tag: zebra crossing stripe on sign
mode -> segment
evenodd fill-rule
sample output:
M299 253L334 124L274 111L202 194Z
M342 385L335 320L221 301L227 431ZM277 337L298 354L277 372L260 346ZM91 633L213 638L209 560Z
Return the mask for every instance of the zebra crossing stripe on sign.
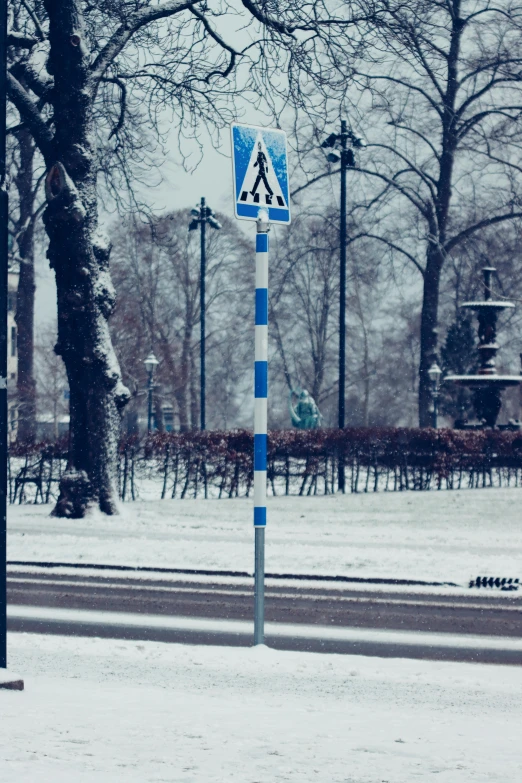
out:
M283 131L233 124L232 129L236 214L238 218L253 220L257 219L259 208L268 209L270 222L290 223L286 146L286 136Z

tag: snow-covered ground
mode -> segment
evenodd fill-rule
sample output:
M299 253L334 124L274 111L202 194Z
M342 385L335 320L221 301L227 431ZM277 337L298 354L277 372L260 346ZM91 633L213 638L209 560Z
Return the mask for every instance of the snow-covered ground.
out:
M427 662L273 651L266 648L234 649L11 634L9 639L10 665L25 677L25 692L0 691L0 778L3 783L106 783L251 783L293 781L300 783L407 783L434 779L442 783L514 782L522 780L522 748L519 740L522 717L522 668Z
M476 576L522 577L522 557L521 490L516 488L488 489L417 493L410 492L306 497L273 497L268 499L268 524L266 536L266 570L272 573L333 574L353 576L448 581L463 585ZM50 506L10 506L8 510L8 560L98 563L160 567L253 571L252 499L172 500L124 503L120 517L106 518L96 514L85 520L68 521L49 518Z

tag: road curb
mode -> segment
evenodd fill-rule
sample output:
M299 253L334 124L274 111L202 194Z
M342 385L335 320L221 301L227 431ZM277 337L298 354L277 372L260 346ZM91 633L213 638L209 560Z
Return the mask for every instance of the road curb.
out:
M181 574L196 576L228 577L237 578L253 578L253 573L238 571L198 569L186 569L159 567L82 563L77 563L42 561L14 561L7 561L7 566L15 566L49 568L61 568L102 570L110 570L126 572ZM340 575L297 574L285 573L272 573L266 572L265 577L269 579L281 579L303 581L317 581L345 583L392 585L399 586L455 587L462 586L452 582L439 582L419 580L370 577L352 577Z

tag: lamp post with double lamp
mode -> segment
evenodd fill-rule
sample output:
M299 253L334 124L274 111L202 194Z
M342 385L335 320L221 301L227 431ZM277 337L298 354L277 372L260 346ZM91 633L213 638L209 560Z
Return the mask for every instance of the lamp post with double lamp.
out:
M432 423L432 428L437 429L438 423L438 403L440 395L440 380L442 375L442 371L435 359L428 370L428 374L431 384L431 392L433 404Z
M152 350L144 361L145 367L148 374L148 406L147 429L148 433L150 433L152 429L153 417L153 391L154 387L153 378L155 369L159 363Z
M200 229L200 346L200 426L201 430L206 430L206 397L205 388L206 384L205 369L205 347L206 327L205 323L206 311L206 295L205 291L206 273L206 224L210 225L214 229L218 230L223 227L215 217L212 209L206 205L205 198L202 196L200 205L190 211L193 217L189 227L189 231Z
M345 425L345 372L346 350L346 242L347 238L346 223L346 169L356 167L354 149L364 147L365 143L363 139L357 136L348 128L346 120L341 120L341 133L331 133L326 140L322 143L321 148L328 149L327 160L331 163L340 163L340 297L339 320L339 378L338 401L338 429L343 429ZM344 456L339 455L339 466L338 487L341 492L345 493L345 473Z

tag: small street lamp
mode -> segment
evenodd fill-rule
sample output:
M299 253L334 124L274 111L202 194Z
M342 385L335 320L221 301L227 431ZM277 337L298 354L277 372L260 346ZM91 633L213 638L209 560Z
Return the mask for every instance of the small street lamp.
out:
M152 430L153 408L153 390L154 386L153 381L154 372L159 363L152 350L144 361L145 367L148 374L148 422L147 427L149 434Z
M206 426L206 416L205 403L206 399L205 390L206 381L205 372L205 343L206 329L205 325L206 307L205 282L206 274L206 246L205 231L207 222L213 228L217 230L222 229L221 225L214 215L214 211L206 205L205 198L202 197L200 204L191 210L192 219L189 225L189 231L200 229L200 246L201 250L200 273L200 331L201 335L200 342L200 426L201 430L205 430Z
M428 374L431 384L431 391L433 403L433 414L432 425L434 429L437 429L438 423L438 402L440 395L440 380L442 375L442 371L435 359L428 370Z
M356 164L354 152L354 148L361 148L365 146L365 141L348 129L346 120L341 120L341 133L331 133L320 146L325 149L329 149L327 159L331 164L340 163L341 180L340 185L340 300L339 323L339 378L338 401L338 429L343 429L345 425L345 361L346 349L345 345L346 335L346 196L346 168L354 168ZM345 492L345 480L344 459L339 458L339 474L338 485L341 492Z

